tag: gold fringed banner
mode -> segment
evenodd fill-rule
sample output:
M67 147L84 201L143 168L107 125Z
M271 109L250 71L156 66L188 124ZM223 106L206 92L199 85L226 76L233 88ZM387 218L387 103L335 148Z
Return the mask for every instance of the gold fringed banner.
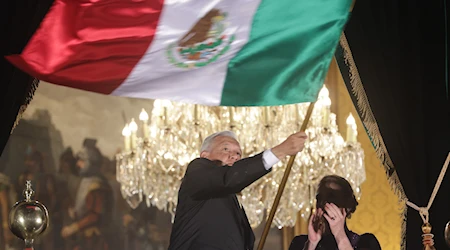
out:
M32 82L28 88L26 92L26 95L24 99L24 103L21 106L16 117L16 119L10 132L10 134L12 134L15 128L19 123L23 115L23 114L33 98L36 90L39 85L39 81L40 82L37 78L34 78Z
M366 94L357 68L348 43L344 33L343 33L340 39L340 45L343 50L343 54L345 63L349 70L349 74L351 89L352 87L350 94L356 98L357 103L355 105L360 115L361 120L365 127L378 157L384 166L388 181L392 190L398 198L398 201L402 208L402 212L401 247L402 250L406 250L406 223L407 209L406 202L407 198L396 171L392 172L393 169L395 169L382 137L376 120L370 107L370 103ZM341 74L347 74L347 72L341 72Z

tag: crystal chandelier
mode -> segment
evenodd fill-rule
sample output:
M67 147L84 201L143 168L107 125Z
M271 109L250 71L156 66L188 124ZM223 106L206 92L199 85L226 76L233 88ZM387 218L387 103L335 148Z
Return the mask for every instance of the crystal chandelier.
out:
M117 179L121 184L121 191L124 198L133 209L142 202L168 212L174 216L177 203L178 190L188 163L200 155L199 150L204 139L212 133L225 130L235 131L241 145L244 156L252 156L283 141L289 135L298 131L302 123L309 103L267 107L213 107L182 103L176 103L165 100L155 100L151 116L143 109L139 116L141 130L133 119L123 130L125 150L117 155ZM347 136L345 141L339 133L336 123L336 115L330 112L331 101L325 85L320 92L306 132L309 137L303 150L297 156L272 224L280 228L294 226L299 212L301 216L307 218L314 203L317 184L324 175L335 174L346 178L351 184L358 199L361 194L360 186L365 180L364 153L356 138L357 133L355 121L351 114L347 119ZM270 210L285 169L287 160L283 160L274 166L271 173L260 179L242 191L239 198L245 208L250 224L255 227L265 220L265 212Z

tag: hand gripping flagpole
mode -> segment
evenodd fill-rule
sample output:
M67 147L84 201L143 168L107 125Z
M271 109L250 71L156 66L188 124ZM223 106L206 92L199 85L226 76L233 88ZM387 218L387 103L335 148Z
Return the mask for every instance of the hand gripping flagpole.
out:
M281 198L283 192L285 187L294 162L295 158L296 155L292 155L289 160L287 164L286 168L275 198L271 209L262 235L257 249L262 250L264 246L266 239L270 229L270 225L272 224L273 219ZM311 116L315 103L316 102L312 102L309 106L305 117L301 126L300 131L305 131Z

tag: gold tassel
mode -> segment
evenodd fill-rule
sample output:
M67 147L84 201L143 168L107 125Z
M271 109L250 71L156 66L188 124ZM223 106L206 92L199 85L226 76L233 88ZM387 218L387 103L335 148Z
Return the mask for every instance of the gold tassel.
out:
M422 232L423 232L422 236L423 246L423 250L436 250L436 248L434 246L434 239L433 241L434 236L431 232L432 227L430 223L424 223L422 226Z

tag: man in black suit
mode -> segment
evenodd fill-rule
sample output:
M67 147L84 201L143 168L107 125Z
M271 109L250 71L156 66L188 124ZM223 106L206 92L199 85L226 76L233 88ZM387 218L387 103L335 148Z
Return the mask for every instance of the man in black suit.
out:
M175 220L171 234L169 250L211 250L216 249L249 250L253 249L255 238L244 210L241 206L236 196L240 191L269 172L273 166L288 155L294 155L302 150L307 136L302 132L290 135L285 141L274 147L252 157L241 159L241 149L234 133L229 131L223 131L211 135L205 139L201 148L201 158L194 159L188 166L179 190Z

